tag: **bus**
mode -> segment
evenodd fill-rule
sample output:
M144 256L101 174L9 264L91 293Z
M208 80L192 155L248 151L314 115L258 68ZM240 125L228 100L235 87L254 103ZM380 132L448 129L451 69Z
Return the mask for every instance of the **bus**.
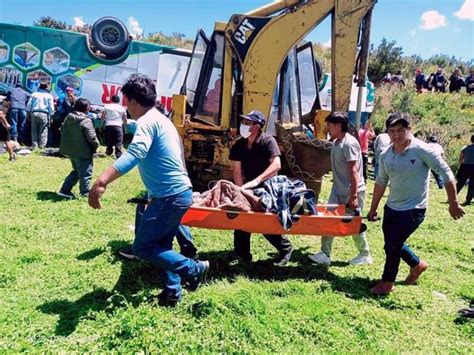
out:
M65 93L67 87L73 88L76 96L89 99L92 104L99 105L110 103L112 95L120 95L120 88L130 74L137 73L145 74L153 79L156 84L158 99L169 112L173 93L178 93L183 83L191 52L186 50L139 41L131 39L125 26L118 20L108 17L97 20L94 25L90 36L83 33L40 27L0 23L0 94L5 94L19 83L30 93L37 91L40 83L47 83L53 95L57 97Z

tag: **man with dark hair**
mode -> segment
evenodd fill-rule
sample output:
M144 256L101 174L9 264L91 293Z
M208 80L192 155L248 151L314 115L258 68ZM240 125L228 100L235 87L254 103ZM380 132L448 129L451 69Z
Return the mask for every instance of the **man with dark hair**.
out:
M446 85L447 85L447 81L445 77L443 72L443 68L439 67L436 72L433 78L432 82L435 92L440 92L445 93Z
M31 125L32 145L32 149L41 148L39 149L44 149L47 142L48 132L48 128L50 124L50 118L54 111L54 101L52 96L48 90L48 85L45 83L41 83L38 91L32 94L27 105L27 111L29 111L31 115Z
M280 151L277 143L274 137L261 131L267 120L261 111L252 111L246 115L240 115L243 119L240 126L240 132L241 138L232 146L229 157L232 166L234 183L244 189L251 189L255 188L268 179L276 175L281 168ZM275 265L282 266L288 262L291 256L293 249L291 243L286 236L280 235L263 234L265 238L278 250L279 254L275 261ZM252 255L250 251L250 241L251 233L240 230L234 230L234 251L237 257L244 262L248 263L252 261Z
M461 88L466 85L462 76L460 68L455 68L454 71L449 78L450 83L449 84L449 92L451 93L456 92L460 92Z
M441 176L448 196L449 210L450 215L456 220L465 215L457 200L454 176L446 162L424 142L414 137L411 133L410 117L406 114L395 113L388 116L385 124L392 143L380 156L380 165L374 188L372 204L368 216L369 220L374 221L377 216L377 210L379 203L385 192L386 187L390 182L390 190L385 207L382 227L384 235L386 260L381 281L371 288L371 293L377 295L387 295L393 290L401 258L410 266L410 271L404 283L411 286L428 267L427 262L419 258L409 247L405 242L424 220L425 213L427 206L429 190L429 173L431 169Z
M415 72L415 82L416 92L418 93L422 93L422 90L425 85L425 77L423 73L420 68L417 68Z
M172 121L155 109L156 93L155 85L149 77L139 74L132 74L123 86L121 90L127 100L127 108L131 118L137 120L136 131L127 151L98 177L89 194L89 205L97 209L101 209L101 198L109 184L122 176L138 165L139 171L150 201L140 220L133 244L133 254L139 258L150 262L158 266L163 270L165 285L163 292L159 296L160 302L166 305L176 305L181 299L181 278L187 279L190 290L197 290L209 268L209 261L195 261L172 250L172 244L183 216L192 203L192 187L186 171L182 143L180 137Z
M467 195L465 201L463 204L467 206L471 204L474 193L474 135L471 135L471 144L466 146L461 149L460 158L460 167L458 171L456 176L457 182L457 192L459 193L469 179Z
M363 175L363 166L361 148L356 138L348 133L349 122L347 113L343 112L335 112L326 118L327 128L332 139L334 139L331 151L331 166L333 174L333 184L328 203L346 205L353 212L362 210L364 205L365 193L366 187ZM353 236L353 240L358 251L358 255L349 261L351 265L359 265L372 264L372 259L365 233ZM326 265L330 265L332 248L334 237L323 236L321 239L321 251L309 257L314 263Z
M52 120L50 130L51 130L52 146L55 147L59 145L61 136L60 129L66 117L72 110L77 99L75 95L75 91L74 88L68 86L63 93L60 94L57 101L57 111Z
M11 126L11 137L14 141L18 141L20 143L25 143L25 136L26 120L27 116L26 107L27 102L30 96L30 94L25 91L20 83L7 94L7 99L10 103L9 117Z
M469 77L468 75L465 79L466 93L469 94L473 94L474 92L474 67L469 69Z
M113 152L115 147L115 155L118 160L123 153L123 140L124 128L127 124L127 116L125 108L120 103L120 97L117 95L113 95L111 99L112 103L104 105L105 110L101 118L105 120L105 130L104 130L106 149L106 153L109 157Z
M90 104L88 99L80 98L76 102L71 113L67 116L61 128L61 136L60 153L69 157L73 169L66 178L58 194L60 196L71 199L75 197L71 189L79 182L80 192L81 196L86 197L89 193L91 181L93 173L93 155L99 146L99 142L92 122L87 115L90 109Z

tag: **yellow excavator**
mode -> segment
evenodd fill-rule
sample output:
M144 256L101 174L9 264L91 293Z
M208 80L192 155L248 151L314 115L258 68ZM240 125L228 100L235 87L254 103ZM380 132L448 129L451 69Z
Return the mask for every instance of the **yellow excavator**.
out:
M172 118L182 137L185 148L185 157L190 177L196 190L207 189L213 181L221 179L233 179L228 158L231 145L238 134L237 129L241 115L257 109L268 117L265 131L276 136L291 174L303 180L307 186L319 194L322 176L330 171L329 155L331 143L325 139L324 120L329 113L321 110L318 88L321 70L314 57L312 44L304 40L305 36L330 15L332 23L331 38L331 73L332 87L331 106L334 111L348 111L352 83L355 76L360 89L365 86L371 14L377 0L279 0L247 13L233 15L227 23L216 21L213 34L209 39L202 30L198 32L184 82L180 94L173 96Z

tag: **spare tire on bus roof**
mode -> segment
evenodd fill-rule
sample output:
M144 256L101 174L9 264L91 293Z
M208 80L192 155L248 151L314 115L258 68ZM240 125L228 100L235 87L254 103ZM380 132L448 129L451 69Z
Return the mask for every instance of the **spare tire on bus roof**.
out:
M116 59L122 56L128 48L130 41L130 36L127 27L119 20L113 17L102 17L94 23L91 32L91 39L94 47L106 56L106 59Z

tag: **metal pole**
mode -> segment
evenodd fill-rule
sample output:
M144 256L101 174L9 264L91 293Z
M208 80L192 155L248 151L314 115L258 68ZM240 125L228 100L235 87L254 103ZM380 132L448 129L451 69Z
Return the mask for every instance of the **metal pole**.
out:
M366 79L368 68L368 60L370 37L370 30L371 24L372 8L367 13L365 17L363 22L362 35L362 41L360 53L360 59L358 71L358 92L355 123L356 132L358 132L360 128L363 92L364 87L366 87Z

